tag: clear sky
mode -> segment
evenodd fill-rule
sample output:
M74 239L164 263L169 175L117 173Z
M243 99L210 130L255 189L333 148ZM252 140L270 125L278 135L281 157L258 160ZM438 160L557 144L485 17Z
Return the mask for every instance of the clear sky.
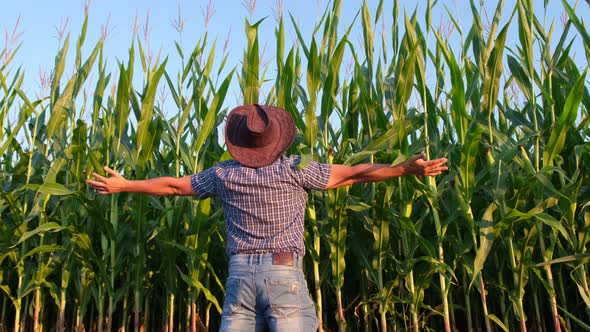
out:
M73 64L75 45L83 21L85 5L89 2L89 24L85 47L87 56L104 30L108 31L104 52L112 69L118 60L127 61L136 18L142 41L147 21L149 36L149 48L155 55L160 51L163 56L169 56L168 68L171 73L175 73L179 61L174 44L177 40L186 53L191 52L197 42L207 30L210 40L216 38L220 55L224 44L228 41L229 67L239 66L245 46L244 20L248 18L252 22L267 17L260 27L259 35L264 59L273 62L277 7L282 3L284 13L291 13L297 22L306 40L311 40L312 29L328 4L328 0L179 0L54 0L50 1L36 0L3 1L0 13L0 25L3 35L0 48L15 46L10 40L13 34L18 37L17 43L22 43L11 67L21 66L25 71L25 87L27 94L39 92L41 77L50 73L59 45L60 30L71 34L69 64ZM435 26L448 25L450 21L446 8L466 31L471 25L471 11L468 0L440 0L433 10L433 22ZM360 0L343 0L341 20L341 32L351 23L364 2ZM562 17L566 17L560 0L548 0L548 27L552 19L556 22L556 31L560 30ZM400 16L406 10L411 13L416 7L423 12L426 1L400 1ZM362 22L358 16L351 38L353 45L360 45L362 38ZM385 25L388 31L391 25L392 0L384 0ZM485 1L482 16L491 18L497 3L496 1ZM287 20L286 47L295 42L296 38L291 21ZM590 17L590 5L582 0L577 7L581 18ZM507 20L516 0L505 0L503 21ZM543 18L543 1L534 0L538 17ZM515 45L518 40L517 33L511 33L506 45ZM373 16L378 0L367 0ZM174 26L184 21L184 28L181 35ZM577 55L586 63L582 49L578 48ZM375 30L377 41L380 36L380 26ZM255 3L254 11L249 11L248 5ZM206 26L208 7L210 19ZM237 99L236 93L227 97ZM321 31L316 38L321 39ZM268 75L275 76L270 70ZM567 1L573 5L576 1ZM578 37L578 42L581 48L581 41ZM573 28L571 35L576 34Z
M246 43L244 21L248 19L252 22L265 18L260 28L261 51L268 62L274 55L274 30L277 25L276 17L278 2L274 0L245 1L237 0L210 1L206 0L89 0L58 0L54 1L23 0L19 1L5 1L0 12L0 25L3 29L3 35L11 35L18 19L17 35L22 32L18 41L22 44L12 66L22 66L26 72L26 81L32 89L39 86L40 75L48 72L53 68L55 56L59 48L60 29L71 35L69 64L73 62L73 50L83 22L85 5L89 2L89 23L85 47L87 54L105 30L109 32L104 46L105 54L112 66L119 60L126 61L137 19L138 33L142 43L156 55L161 51L162 57L169 56L168 67L173 74L178 58L174 42L179 42L185 53L190 53L200 38L208 31L209 40L217 39L218 54L222 54L222 46L227 42L230 68L240 63ZM307 1L283 0L283 12L293 14L305 36L309 36L318 17L329 2L315 0ZM362 4L361 0L346 0L342 10L343 27L349 24ZM296 38L291 22L287 21L287 48ZM181 35L175 26L179 22L185 22ZM149 46L145 41L146 23L149 31ZM256 5L252 13L247 6L251 3ZM209 8L210 18L206 26L206 16Z

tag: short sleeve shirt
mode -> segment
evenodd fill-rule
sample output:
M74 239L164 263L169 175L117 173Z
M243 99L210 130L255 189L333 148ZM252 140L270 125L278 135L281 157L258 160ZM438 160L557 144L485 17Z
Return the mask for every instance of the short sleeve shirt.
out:
M227 237L227 251L229 255L240 253L256 253L295 252L303 256L305 252L303 240L305 210L308 190L324 190L330 177L331 165L311 162L303 167L298 167L301 160L299 156L290 157L281 157L274 163L265 167L255 168L246 167L233 160L223 161L204 171L191 176L191 183L194 193L201 198L217 196L221 199L225 217L225 225Z

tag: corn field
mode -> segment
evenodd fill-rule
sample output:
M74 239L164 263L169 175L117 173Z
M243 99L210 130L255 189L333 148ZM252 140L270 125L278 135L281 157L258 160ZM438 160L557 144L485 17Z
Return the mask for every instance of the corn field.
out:
M407 177L310 194L306 215L306 252L304 268L323 331L590 331L590 289L588 272L590 229L590 97L586 70L590 61L590 35L575 7L587 5L561 1L566 14L562 22L549 22L537 15L542 2L519 0L511 7L498 0L488 19L483 16L480 1L470 0L472 23L466 29L448 16L461 47L454 47L445 31L432 24L432 7L443 5L428 0L426 12L401 9L397 0L391 12L383 12L383 0L372 12L365 1L352 25L363 27L360 43L349 35L352 27L341 24L342 0L334 0L327 4L311 35L305 35L288 13L254 22L245 18L246 49L222 52L206 33L189 49L177 48L150 59L140 36L131 40L128 56L109 73L102 39L87 48L88 13L77 39L63 38L45 94L23 92L24 69L13 66L19 50L0 49L0 331L215 331L219 325L227 269L222 208L219 200L120 194L102 197L87 188L84 180L107 164L132 179L193 174L229 157L222 139L225 114L235 106L229 100L232 86L239 88L240 102L269 104L284 108L293 116L299 132L289 153L325 163L356 164L362 162L396 163L424 150L430 158L448 157L449 171L436 178ZM272 43L277 48L271 62L261 62L261 44ZM275 24L275 35L262 37L258 32L260 24ZM582 68L574 61L573 44L584 50ZM167 112L158 96L162 88L170 91ZM243 52L240 63L228 63L228 52ZM294 29L297 43L286 43L286 28ZM166 63L173 58L183 66L172 73ZM507 43L509 33L515 34L515 44ZM70 77L63 68L75 67Z

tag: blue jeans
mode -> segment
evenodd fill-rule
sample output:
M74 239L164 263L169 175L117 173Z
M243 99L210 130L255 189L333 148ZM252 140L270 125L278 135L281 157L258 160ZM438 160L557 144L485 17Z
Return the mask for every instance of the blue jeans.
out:
M272 254L238 254L230 257L228 278L226 282L226 294L223 309L220 331L264 331L265 327L271 331L294 331L298 332L317 331L318 321L314 304L310 298L305 278L302 269L302 256L294 255L294 266L274 265Z

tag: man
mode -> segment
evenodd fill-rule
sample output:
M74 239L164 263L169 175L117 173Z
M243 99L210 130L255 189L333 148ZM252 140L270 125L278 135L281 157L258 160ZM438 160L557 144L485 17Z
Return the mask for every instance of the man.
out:
M87 180L88 184L102 194L129 192L157 195L176 195L206 197L217 196L221 199L224 212L227 237L227 250L230 260L220 331L263 331L266 325L271 331L315 331L319 327L314 305L310 297L302 270L302 261L305 251L303 240L304 214L308 190L325 190L361 182L374 182L405 175L436 176L446 169L446 158L424 161L425 154L417 155L398 165L378 164L362 164L354 166L335 165L312 162L300 169L296 166L301 162L298 156L285 157L284 153L292 144L295 134L294 121L285 110L274 106L246 105L233 109L227 117L225 135L227 148L235 160L223 161L200 173L178 178L164 177L141 180L128 180L105 165L104 170L112 177L106 177L93 173L96 180Z

